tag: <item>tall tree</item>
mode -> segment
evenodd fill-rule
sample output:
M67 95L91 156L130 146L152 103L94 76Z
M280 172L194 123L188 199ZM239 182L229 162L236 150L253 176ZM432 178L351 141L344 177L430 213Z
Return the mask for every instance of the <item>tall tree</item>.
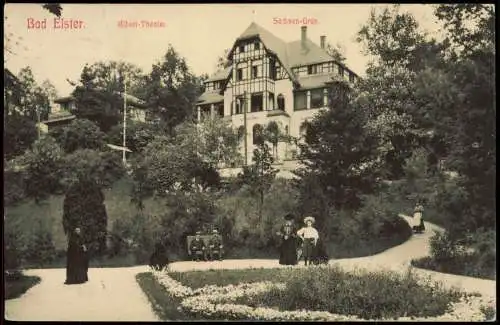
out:
M73 92L76 104L76 109L74 113L77 117L88 119L98 124L102 131L107 132L121 121L123 116L123 94L126 82L128 95L136 96L145 87L145 77L140 69L133 64L122 62L111 61L109 62L98 62L84 67L81 74L80 81Z
M240 184L244 184L247 185L253 195L257 196L258 200L258 218L261 226L263 226L262 219L262 209L264 204L265 194L271 186L279 170L275 169L272 165L274 160L269 148L265 141L260 141L256 149L254 150L252 159L253 163L252 165L245 165L242 171L238 176Z
M361 195L369 193L375 189L380 167L377 160L377 150L378 140L366 132L365 128L367 117L357 104L350 97L349 85L341 81L331 85L330 94L330 105L328 110L321 112L312 120L306 123L305 143L299 144L300 152L299 157L302 167L295 172L300 179L307 179L312 178L321 181L322 190L331 198L331 202L336 209L348 208L355 209L361 204Z
M172 131L175 126L186 120L194 120L194 109L197 98L201 94L203 85L195 75L191 73L186 61L170 44L168 48L160 62L154 64L151 72L147 77L146 85L139 97L147 99L152 115L159 118L160 122L166 125L168 130Z
M419 146L428 145L436 156L442 156L445 150L439 131L434 129L430 124L420 123L425 113L415 95L414 82L421 71L434 69L444 64L444 57L442 51L446 44L439 44L420 30L416 19L409 13L400 11L400 7L396 5L390 8L386 7L380 12L372 11L369 20L359 31L357 40L363 44L367 54L371 55L373 59L369 64L366 76L359 84L364 109L370 113L371 121L368 126L374 135L380 135L380 153L388 165L388 177L394 179L402 177L404 173L403 169L404 161L411 156L412 151Z

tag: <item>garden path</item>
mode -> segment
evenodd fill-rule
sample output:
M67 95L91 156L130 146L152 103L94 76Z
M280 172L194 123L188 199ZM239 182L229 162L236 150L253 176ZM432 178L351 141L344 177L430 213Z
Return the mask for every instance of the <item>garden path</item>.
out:
M63 284L65 273L65 269L48 269L26 270L25 275L38 275L42 280L40 284L32 288L20 298L5 301L5 319L21 321L45 320L60 321L158 321L147 299L135 279L135 275L149 270L146 266L122 268L90 268L89 273L89 282L82 285L67 286ZM429 252L429 240L433 233L442 229L430 223L426 223L427 232L412 237L404 243L376 255L365 257L348 259L330 260L329 265L338 265L345 269L364 268L370 270L385 270L405 271L409 268L411 259L427 256ZM447 287L455 286L470 292L478 292L494 301L496 300L496 281L446 274L419 269L413 269L419 274L430 277L434 280L443 282ZM198 262L184 261L172 263L170 267L172 271L180 271L220 269L270 268L281 267L276 260L250 259L248 260L229 260L209 262ZM409 222L412 218L405 215L399 215Z

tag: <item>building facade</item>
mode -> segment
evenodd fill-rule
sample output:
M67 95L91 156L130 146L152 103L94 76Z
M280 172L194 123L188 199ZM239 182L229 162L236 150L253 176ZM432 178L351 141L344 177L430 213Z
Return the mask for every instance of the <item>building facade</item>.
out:
M287 43L253 22L236 40L228 55L229 67L216 73L205 82L205 91L200 97L197 104L198 121L214 116L219 116L228 121L243 135L246 129L247 164L251 163L258 136L271 121L278 125L281 134L299 138L303 133L303 122L312 118L320 110L328 106L328 98L329 82L344 80L349 83L355 82L359 77L343 64L335 61L327 52L325 47L326 37L321 35L319 46L307 38L307 26L301 26L300 40ZM275 158L276 162L293 161L296 156L296 147L285 141L279 141ZM241 148L243 157L245 156L244 141L243 137Z
M64 127L77 117L71 113L77 109L75 99L71 96L58 98L54 101L54 105L51 105L51 110L48 119L42 122L42 131L47 132L51 129L58 127ZM127 114L128 120L142 122L146 122L146 105L144 101L131 95L127 94ZM122 93L119 95L123 97Z

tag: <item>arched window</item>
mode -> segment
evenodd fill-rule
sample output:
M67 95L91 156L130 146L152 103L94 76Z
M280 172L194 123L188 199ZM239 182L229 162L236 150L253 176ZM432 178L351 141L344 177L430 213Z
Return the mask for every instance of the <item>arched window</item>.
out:
M255 124L252 129L253 133L253 144L256 145L261 144L263 141L263 127L259 124Z
M285 99L283 95L281 94L279 94L277 98L278 109L284 111L285 111Z

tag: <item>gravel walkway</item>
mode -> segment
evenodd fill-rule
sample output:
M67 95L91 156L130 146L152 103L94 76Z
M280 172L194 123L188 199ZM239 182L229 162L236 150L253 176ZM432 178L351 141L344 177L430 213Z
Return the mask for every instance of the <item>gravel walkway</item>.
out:
M65 269L53 269L27 270L25 274L40 276L42 280L40 284L32 288L20 298L6 301L5 308L6 319L20 321L142 321L159 321L152 310L146 296L140 288L135 279L137 273L148 271L146 265L128 268L90 268L89 273L89 282L82 285L67 286L63 284L65 277ZM430 223L426 223L427 230L424 234L414 235L406 242L376 255L359 258L330 260L329 264L338 265L347 270L362 268L370 270L384 270L406 271L412 259L427 256L429 252L429 239L434 232L442 229ZM442 282L448 287L457 287L470 292L478 292L494 301L496 300L496 281L446 274L419 269L414 269L417 273ZM222 269L267 268L284 267L278 264L278 260L252 259L248 260L229 260L209 262L197 262L185 261L172 263L170 267L172 271L180 271ZM403 215L399 215L409 221L410 217Z

